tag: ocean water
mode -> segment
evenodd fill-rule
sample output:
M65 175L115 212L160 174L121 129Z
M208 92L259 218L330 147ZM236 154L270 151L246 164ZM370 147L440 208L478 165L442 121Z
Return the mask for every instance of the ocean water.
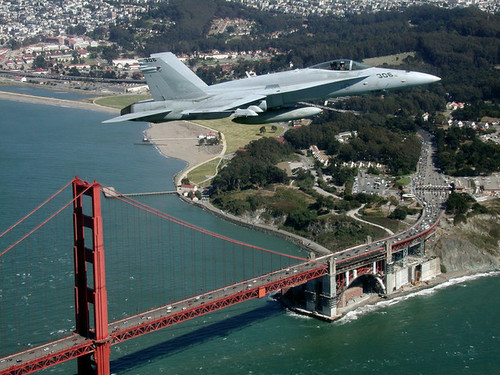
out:
M357 310L334 323L328 323L290 313L270 298L246 302L112 347L112 374L430 374L500 374L500 274L488 273L455 280L431 289ZM3 180L0 186L0 233L77 175L86 180L95 180L124 192L167 190L173 188L172 177L185 165L182 161L163 157L152 147L133 145L141 140L146 124L100 124L109 114L73 109L6 101L0 101L0 172ZM151 199L148 203L172 215L218 233L266 248L300 253L295 246L274 237L235 226L180 201L174 196ZM75 373L75 362L45 370L49 373ZM40 324L49 326L58 312L56 308ZM14 352L17 347L6 348L0 343L2 353ZM0 332L1 338L9 332ZM56 268L49 273L58 274Z
M12 92L22 94L33 95L43 97L55 98L59 99L76 100L81 99L87 97L92 97L97 96L94 94L89 92L89 93L73 91L61 90L57 88L49 89L41 87L30 85L0 85L0 91L7 92Z

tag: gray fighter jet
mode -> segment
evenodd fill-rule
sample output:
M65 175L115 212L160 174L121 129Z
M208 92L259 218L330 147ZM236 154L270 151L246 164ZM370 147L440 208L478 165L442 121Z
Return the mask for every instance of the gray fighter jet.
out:
M347 59L333 60L302 69L298 69L235 80L212 85L208 85L170 52L153 54L149 58L139 59L140 68L150 89L152 99L137 102L122 109L120 116L104 121L106 123L132 120L158 123L176 120L211 119L230 117L236 122L254 124L269 123L310 117L322 112L318 107L297 104L302 102L357 95L372 91L397 89L428 84L439 81L439 77L424 73L372 67Z

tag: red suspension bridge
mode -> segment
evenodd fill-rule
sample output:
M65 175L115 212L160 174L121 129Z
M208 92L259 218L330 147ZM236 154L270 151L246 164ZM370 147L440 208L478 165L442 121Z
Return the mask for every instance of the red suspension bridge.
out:
M26 374L77 358L78 374L109 374L110 346L254 298L263 297L272 292L298 285L327 274L327 264L248 245L182 221L120 194L101 203L101 193L106 187L75 178L32 212L0 234L0 350L0 374ZM45 314L58 311L48 325Z

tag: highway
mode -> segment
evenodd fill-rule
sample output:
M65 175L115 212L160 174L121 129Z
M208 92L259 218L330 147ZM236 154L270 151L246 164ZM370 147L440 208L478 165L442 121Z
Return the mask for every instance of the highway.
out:
M448 185L445 182L445 178L435 166L435 157L436 151L431 134L425 131L419 131L422 141L422 147L416 173L412 176L410 184L410 190L423 207L422 213L418 221L412 226L404 231L369 244L358 245L338 252L334 255L339 272L353 268L355 264L383 259L386 255L385 246L386 241L391 241L393 249L393 253L399 251L408 245L415 243L431 234L443 214L444 206L450 190ZM318 258L318 260L323 260L327 256Z

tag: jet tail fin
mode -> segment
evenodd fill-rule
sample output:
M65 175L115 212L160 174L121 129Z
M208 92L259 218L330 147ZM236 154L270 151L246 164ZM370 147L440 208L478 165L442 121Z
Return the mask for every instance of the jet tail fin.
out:
M171 52L152 54L150 58L139 59L140 68L147 82L152 96L155 101L193 99L199 99L207 96L204 88L209 87L193 72L185 65Z

